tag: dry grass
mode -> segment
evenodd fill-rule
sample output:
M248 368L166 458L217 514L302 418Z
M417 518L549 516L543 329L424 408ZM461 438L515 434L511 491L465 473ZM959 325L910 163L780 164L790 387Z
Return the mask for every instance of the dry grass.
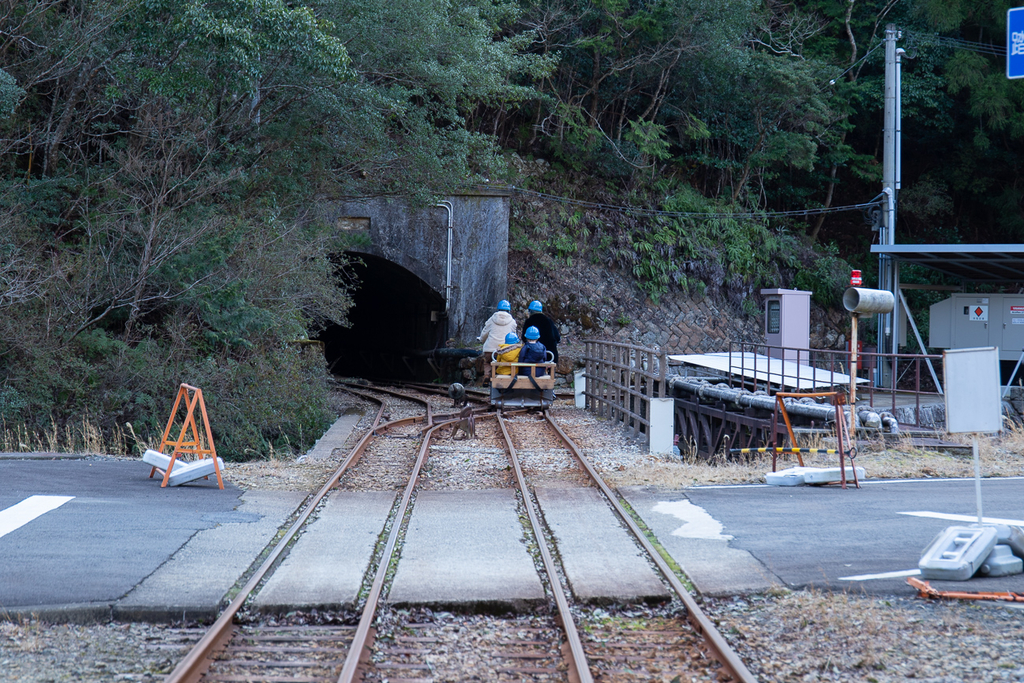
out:
M135 434L130 423L116 426L108 432L101 430L86 414L78 424L68 424L61 426L52 421L49 427L40 432L30 432L22 425L9 425L5 422L0 425L0 452L31 452L93 454L99 455L108 454L122 455L136 452L141 453L148 447L155 446L138 438Z
M602 473L613 486L652 485L670 487L705 485L764 483L764 475L772 470L772 460L769 454L756 454L743 459L721 453L710 459L699 456L692 444L682 452L681 457L668 457L654 464L646 464L626 470ZM974 476L972 451L967 448L953 452L942 452L915 447L909 438L887 445L879 441L862 447L855 461L872 479L937 478L957 478ZM1024 429L1014 424L999 437L979 439L979 455L982 477L1024 476ZM838 467L838 456L826 454L802 454L804 465L814 467ZM807 448L835 448L834 439L808 438L800 445ZM777 460L777 470L799 465L796 454L781 454ZM945 435L945 440L970 445L972 437L961 435Z

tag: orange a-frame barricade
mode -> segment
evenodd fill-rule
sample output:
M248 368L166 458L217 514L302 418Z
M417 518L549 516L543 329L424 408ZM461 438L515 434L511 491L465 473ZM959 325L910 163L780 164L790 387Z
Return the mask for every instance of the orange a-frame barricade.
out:
M166 446L173 446L173 451L165 471L161 487L166 487L173 468L179 454L191 454L197 461L208 456L212 458L219 488L224 489L219 463L210 429L210 425L201 389L182 383L179 388L159 449L162 454ZM177 439L170 440L170 434L183 399L186 407L186 416ZM203 433L201 436L196 420L195 412L197 405L200 410L203 426ZM159 468L154 466L150 474L150 479Z

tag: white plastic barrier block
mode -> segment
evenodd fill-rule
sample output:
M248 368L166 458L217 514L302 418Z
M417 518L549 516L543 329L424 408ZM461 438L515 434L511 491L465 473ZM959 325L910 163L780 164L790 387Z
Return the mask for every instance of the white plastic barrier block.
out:
M766 483L773 486L795 486L809 484L823 484L841 482L840 467L823 468L794 466L777 472L766 473L765 478ZM854 479L854 467L846 466L846 479L851 483ZM863 479L866 471L861 467L856 467L857 479Z
M170 462L170 457L164 454L151 449L147 449L142 458L145 463L165 471Z
M1002 525L995 525L998 536L997 544L1003 545L1007 545L1015 556L1024 559L1024 529L1018 526Z
M841 467L830 467L828 468L806 468L810 471L804 472L804 481L808 484L823 484L839 482L842 480ZM847 481L854 481L854 467L850 466L845 466L845 474ZM865 471L863 467L856 467L857 480L865 478Z
M765 478L766 483L773 486L797 486L805 484L804 475L805 471L813 468L796 466L774 472L766 473Z
M180 460L176 460L168 481L168 486L177 486L203 477L214 476L216 472L212 458L206 458L195 462L187 462ZM144 462L166 472L172 458L164 454L147 448L142 458ZM224 468L224 463L219 457L216 462L223 474Z
M922 578L928 579L961 581L969 579L977 571L996 545L997 531L994 526L953 526L947 528L934 539L925 550L919 564Z
M1024 573L1024 560L1013 555L1013 551L1009 545L997 544L979 569L979 574L990 577L996 577L1014 575Z

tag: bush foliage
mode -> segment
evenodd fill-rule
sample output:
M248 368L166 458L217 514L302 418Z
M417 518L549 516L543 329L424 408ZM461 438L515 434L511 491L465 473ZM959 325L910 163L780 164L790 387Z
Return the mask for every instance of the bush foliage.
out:
M903 198L898 225L899 241L1016 241L1024 229L1024 196L1017 167L1024 135L1024 83L1005 80L999 60L975 45L1001 43L1009 1L720 0L428 2L424 0L145 0L0 0L0 264L0 419L19 427L56 432L88 411L109 430L130 420L139 431L159 430L179 381L204 387L225 456L255 457L281 447L304 448L328 422L322 364L300 342L328 323L345 324L353 283L333 227L313 220L318 202L342 197L393 195L427 203L465 183L513 181L584 199L664 211L659 215L557 205L512 225L512 248L544 249L568 268L583 258L626 269L655 301L674 287L724 296L749 309L759 287L779 284L812 289L820 306L835 306L850 261L871 279L875 266L865 255L873 237L858 213L794 219L781 212L862 203L879 193L883 62L878 43L890 21L903 30ZM547 173L519 173L517 164L547 159Z

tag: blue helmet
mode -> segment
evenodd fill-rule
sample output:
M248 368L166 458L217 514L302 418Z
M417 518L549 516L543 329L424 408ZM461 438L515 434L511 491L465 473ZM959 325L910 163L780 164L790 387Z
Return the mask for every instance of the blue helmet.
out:
M528 310L539 313L543 311L542 305L540 301L534 300L529 305Z
M534 326L530 326L525 332L524 337L529 340L537 340L540 336L538 328Z
M519 340L516 334L511 332L506 335L505 340L505 344L516 344Z
M497 311L510 311L511 309L509 301L505 300L501 300L497 305Z

